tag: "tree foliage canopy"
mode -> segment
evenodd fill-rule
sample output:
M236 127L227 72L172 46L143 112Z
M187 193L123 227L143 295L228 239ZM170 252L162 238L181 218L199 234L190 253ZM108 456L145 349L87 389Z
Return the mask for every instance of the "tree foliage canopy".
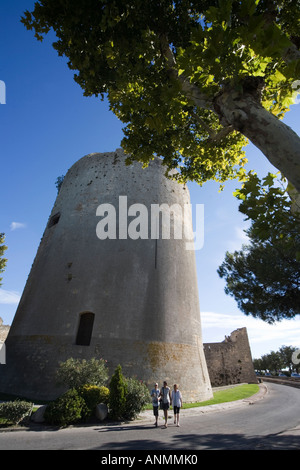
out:
M201 184L211 179L223 182L232 178L245 178L244 165L246 161L243 149L249 138L289 180L300 191L299 139L284 123L275 133L274 128L292 103L297 93L297 81L300 75L299 1L289 0L214 0L210 1L176 0L58 0L39 0L31 13L26 11L22 20L28 29L34 29L36 37L40 40L53 28L58 40L53 44L59 55L67 57L70 69L76 71L74 78L84 91L84 95L107 96L112 110L125 125L122 146L131 155L129 160L137 159L147 164L154 155L161 156L168 169L179 167L181 181L193 180ZM285 155L274 140L278 134L279 141L284 139L288 148Z
M275 175L270 174L261 182L255 174L251 174L248 181L241 190L237 191L237 195L242 202L238 209L252 221L251 226L246 232L249 238L250 243L241 250L233 253L226 253L225 259L218 271L220 277L225 278L226 284L225 292L233 296L237 302L239 307L245 314L260 318L269 323L286 318L292 318L300 313L300 213L295 210L291 210L292 202L287 195L285 188L279 185Z

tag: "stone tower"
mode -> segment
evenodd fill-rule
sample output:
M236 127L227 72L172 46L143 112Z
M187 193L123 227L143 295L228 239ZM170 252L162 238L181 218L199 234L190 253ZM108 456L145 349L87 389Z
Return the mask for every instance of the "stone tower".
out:
M119 363L124 375L137 377L152 387L157 380L160 386L165 378L171 386L178 382L185 401L205 400L213 396L203 350L194 250L187 249L187 241L183 234L181 238L171 233L182 221L180 211L183 206L190 204L188 188L164 176L165 170L160 159L155 159L145 170L139 162L125 166L125 155L120 148L113 153L87 155L75 163L66 174L49 219L6 342L6 365L0 367L0 390L30 398L53 399L61 392L55 386L54 373L59 362L71 357L88 359L93 357L106 359L111 374ZM175 209L170 216L170 238L163 234L163 228L167 230L168 220L161 217L160 224L151 217L152 208L162 204ZM185 234L192 231L191 212L184 218ZM148 214L148 226L145 220L147 210Z

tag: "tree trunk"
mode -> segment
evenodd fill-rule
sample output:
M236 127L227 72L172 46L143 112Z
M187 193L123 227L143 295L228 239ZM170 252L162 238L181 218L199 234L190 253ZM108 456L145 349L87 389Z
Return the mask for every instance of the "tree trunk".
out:
M222 125L226 126L231 125L249 139L256 147L260 149L274 167L275 166L294 186L300 193L300 138L293 130L265 109L261 104L256 93L239 93L230 89L226 89L215 98L214 104L214 108L220 119Z

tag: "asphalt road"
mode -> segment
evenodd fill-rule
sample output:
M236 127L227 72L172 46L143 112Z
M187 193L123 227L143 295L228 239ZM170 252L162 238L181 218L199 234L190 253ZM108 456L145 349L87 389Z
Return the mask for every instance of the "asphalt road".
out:
M172 451L221 450L285 450L300 449L300 389L269 383L267 384L268 392L261 400L256 401L252 404L244 403L231 408L203 413L200 408L192 410L183 410L181 416L181 427L176 427L173 423L173 419L169 419L169 425L167 429L162 428L163 420L161 416L160 421L161 425L157 429L153 425L154 420L151 415L127 424L99 424L88 426L76 426L59 430L41 426L37 426L27 430L0 431L0 450L90 450L115 451L142 450Z

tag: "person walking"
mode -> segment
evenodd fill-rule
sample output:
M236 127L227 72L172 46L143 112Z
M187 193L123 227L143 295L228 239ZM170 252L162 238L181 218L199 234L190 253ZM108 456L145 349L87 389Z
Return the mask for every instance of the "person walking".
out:
M160 395L162 402L162 408L164 412L165 423L164 428L167 428L168 424L168 411L170 406L171 400L171 394L170 389L167 385L167 383L165 380L163 383L163 386L161 390Z
M172 403L174 414L174 424L178 423L177 424L177 428L178 427L180 426L179 421L180 408L182 407L182 395L179 389L177 384L174 384L174 388L172 391Z
M158 383L155 383L154 387L151 391L152 402L153 408L153 413L155 417L155 422L154 424L157 428L158 424L158 417L159 403L160 391L158 387Z

